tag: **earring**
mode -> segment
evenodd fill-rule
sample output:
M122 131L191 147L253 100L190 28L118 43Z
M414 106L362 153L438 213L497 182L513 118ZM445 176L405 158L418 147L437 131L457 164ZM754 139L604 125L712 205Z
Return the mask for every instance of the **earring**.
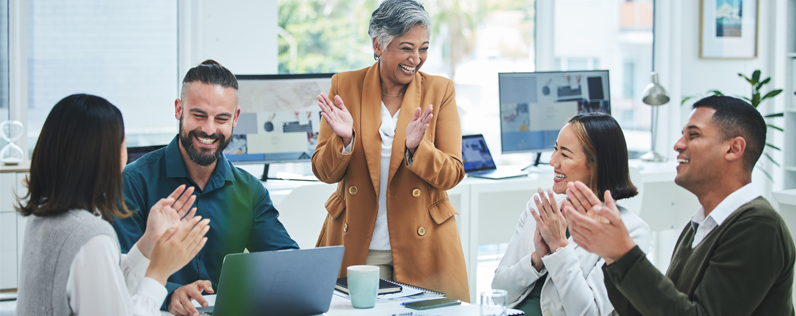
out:
M374 59L377 61L381 60L380 59L380 55L376 55L374 52Z

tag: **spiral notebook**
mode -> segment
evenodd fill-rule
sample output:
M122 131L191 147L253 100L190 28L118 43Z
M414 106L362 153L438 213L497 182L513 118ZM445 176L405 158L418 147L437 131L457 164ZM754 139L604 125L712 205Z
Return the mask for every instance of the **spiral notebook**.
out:
M444 293L438 292L431 290L402 283L399 282L380 279L380 283L386 282L395 285L402 287L400 292L385 294L379 294L377 298L379 300L389 300L400 299L404 298L424 294L426 294L443 297L446 295ZM350 297L347 293L341 292L338 288L334 292L335 295L342 297L346 299L350 299Z
M413 291L417 291L419 295L419 293L424 293L437 295L445 297L445 293L438 292L431 290L419 287L413 286L408 284L402 283L395 281L380 279L381 280L397 285L402 287L402 292L404 291L403 289L408 289ZM398 294L400 293L396 293L394 294Z

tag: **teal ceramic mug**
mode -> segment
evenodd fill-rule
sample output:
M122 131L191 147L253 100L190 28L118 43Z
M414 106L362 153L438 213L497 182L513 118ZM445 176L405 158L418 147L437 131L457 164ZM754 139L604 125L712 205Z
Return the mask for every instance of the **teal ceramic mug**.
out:
M373 308L375 305L378 292L379 278L379 267L368 265L355 265L347 267L347 283L351 302L353 307L362 309Z

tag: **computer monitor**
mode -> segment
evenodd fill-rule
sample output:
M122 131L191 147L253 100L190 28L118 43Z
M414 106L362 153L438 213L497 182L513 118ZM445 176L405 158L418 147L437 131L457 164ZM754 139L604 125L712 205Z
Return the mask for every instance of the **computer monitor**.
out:
M331 78L334 74L285 74L283 75L236 75L238 82L238 105L241 110L237 125L233 130L232 139L224 152L227 159L236 164L248 164L310 161L317 142L321 116L317 96L321 93L327 94L331 86Z
M127 164L129 164L149 153L158 149L165 147L167 145L155 145L151 146L129 147L127 147L128 157Z
M523 73L499 73L499 91L502 153L540 152L552 150L560 130L572 116L583 113L596 112L611 113L608 70L588 71L527 72Z

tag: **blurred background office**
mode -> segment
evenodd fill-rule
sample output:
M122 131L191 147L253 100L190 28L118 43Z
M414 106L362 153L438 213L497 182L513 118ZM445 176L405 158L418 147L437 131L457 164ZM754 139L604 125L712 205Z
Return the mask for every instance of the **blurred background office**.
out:
M725 0L635 0L424 0L425 8L433 16L430 56L422 71L454 80L464 134L483 134L498 165L522 165L534 159L533 153L501 154L498 72L609 70L612 114L623 127L632 159L651 149L651 108L640 101L654 66L672 101L660 108L656 151L672 160L675 156L672 148L690 111L691 100L680 106L680 99L714 89L733 95L749 95L749 84L736 74L750 74L758 68L771 79L770 87L785 89L783 95L760 105L762 113L785 112L785 117L769 119L771 124L786 128L784 133L769 129L769 142L782 150L770 147L765 150L777 163L763 158L753 180L786 219L796 219L796 192L782 191L796 188L796 149L784 139L796 137L796 100L793 93L796 64L796 0L743 0L757 5L756 57L743 59L709 59L700 57L701 4L723 4ZM88 93L102 96L120 108L124 115L128 146L164 145L179 129L173 117L173 100L178 96L181 78L189 68L210 57L240 75L330 73L363 68L373 64L371 43L366 34L368 18L379 0L144 0L133 1L73 0L0 0L0 121L17 120L24 124L24 135L17 143L28 158L47 114L56 101L72 93ZM9 170L0 175L0 290L16 288L18 228L10 194L20 185L24 171ZM499 262L501 245L484 247L483 261ZM486 264L484 271L495 270ZM760 169L770 174L770 181Z

